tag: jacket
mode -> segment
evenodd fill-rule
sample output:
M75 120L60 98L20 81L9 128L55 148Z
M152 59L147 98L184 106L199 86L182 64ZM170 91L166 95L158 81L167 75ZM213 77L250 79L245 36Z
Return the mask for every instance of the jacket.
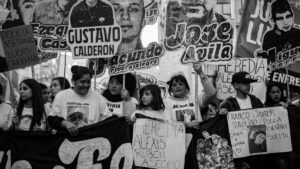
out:
M234 111L236 111L241 110L241 109L238 103L236 98L234 97L230 97L228 98L222 103L221 104L221 108L226 108L229 112ZM253 109L256 108L263 108L264 106L260 99L259 99L253 95L249 95L251 94L247 95L250 97L251 103Z

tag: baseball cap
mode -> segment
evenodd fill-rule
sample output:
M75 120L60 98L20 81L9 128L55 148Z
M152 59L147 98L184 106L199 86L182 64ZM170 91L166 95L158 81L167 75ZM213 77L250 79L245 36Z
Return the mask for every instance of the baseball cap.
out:
M257 79L252 79L249 73L244 71L240 71L242 72L237 72L232 76L232 80L231 84L236 83L250 83L257 82Z

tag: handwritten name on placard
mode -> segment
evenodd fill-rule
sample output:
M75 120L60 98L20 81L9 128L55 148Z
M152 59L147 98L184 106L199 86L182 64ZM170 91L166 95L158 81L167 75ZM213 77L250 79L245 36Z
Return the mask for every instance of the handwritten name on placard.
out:
M282 107L274 107L270 108L256 109L247 110L243 110L234 112L230 112L227 117L228 117L228 123L230 135L234 157L235 158L239 158L249 156L255 154L264 154L280 152L287 152L292 150L291 144L291 140L290 129L287 110Z
M145 119L138 119L134 127L134 131L132 143L133 150L134 154L134 158L136 166L146 167L150 168L154 168L177 169L184 169L185 147L185 129L182 123L166 123Z

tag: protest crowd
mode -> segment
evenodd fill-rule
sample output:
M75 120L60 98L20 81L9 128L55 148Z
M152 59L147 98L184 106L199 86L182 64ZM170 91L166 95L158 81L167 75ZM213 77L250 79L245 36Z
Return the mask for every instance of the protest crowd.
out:
M263 34L261 47L252 52L253 58L229 58L233 49L231 44L233 31L227 18L215 11L212 4L216 4L218 0L193 2L189 1L172 2L168 10L175 6L181 10L187 10L185 24L177 23L176 27L170 23L165 37L164 46L153 42L148 48L143 47L140 35L152 10L160 3L144 0L83 0L78 2L61 0L40 1L36 8L31 9L32 16L28 19L20 6L24 3L34 6L35 1L25 2L20 0L9 5L0 3L0 15L4 14L7 7L15 7L20 16L15 22L11 19L6 22L1 21L2 29L0 33L0 73L0 106L0 169L35 168L111 168L203 169L300 169L299 137L300 81L292 71L299 70L296 56L289 58L289 54L298 52L300 44L300 26L293 23L295 14L288 0L275 0L269 5L270 17L274 25ZM17 82L17 97L13 93L13 85L11 71L40 63L39 59L31 58L31 63L17 67L17 57L24 54L25 59L26 52L12 52L20 49L13 45L9 45L8 40L22 37L37 50L30 50L29 55L45 55L54 51L68 48L68 42L72 53L77 46L84 48L92 47L102 55L96 56L87 50L78 54L80 59L87 57L87 65L72 65L68 68L71 73L69 80L65 75L53 77L46 83L33 77L26 77ZM158 77L143 74L139 70L155 69L161 64L173 60L180 60L181 56L181 63L190 68L188 72L175 65L167 65L173 72L160 70ZM69 26L69 33L76 30L71 45L70 39L57 39L65 26ZM102 83L102 89L96 89L96 78L102 79L108 69L107 81ZM110 45L110 57L102 57L106 44ZM46 34L57 37L47 39L44 33L36 33L46 28ZM62 44L49 47L51 39ZM229 95L220 97L224 91L222 86L227 88ZM195 17L195 10L204 12L199 18ZM182 49L181 54L175 55L177 48ZM238 66L250 68L237 71ZM30 22L39 27L31 29ZM229 72L230 66L235 67L235 71ZM117 32L115 37L109 30ZM213 31L214 37L207 36ZM158 79L162 75L164 83ZM180 26L185 26L184 30L180 30ZM93 30L89 35L86 30ZM274 52L280 53L273 57ZM96 33L94 29L104 34ZM212 67L209 62L215 62Z

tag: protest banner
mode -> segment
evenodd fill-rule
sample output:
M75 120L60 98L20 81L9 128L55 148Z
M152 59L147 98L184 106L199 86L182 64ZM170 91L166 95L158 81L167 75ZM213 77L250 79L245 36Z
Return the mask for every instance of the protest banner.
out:
M260 57L268 59L268 68L272 70L284 67L294 63L300 59L298 49L300 45L299 36L300 28L298 24L300 23L300 11L296 2L289 0L277 1L276 4L274 0L255 0L253 1L245 1L245 7L243 11L241 26L236 46L236 57ZM285 27L281 26L282 21L277 19L279 14L283 14L284 12L288 19Z
M132 143L133 153L135 164L137 166L160 169L164 168L169 169L183 169L186 150L185 147L185 128L182 123L166 123L148 119L137 119L134 128Z
M186 46L186 49L180 60L183 64L192 63L197 61L204 62L222 62L232 60L232 40L233 28L227 16L225 16L217 12L215 8L217 1L169 1L167 7L166 13L165 36L164 43L167 50L174 50L182 46Z
M40 62L40 60L38 57L37 50L35 42L33 35L32 28L29 24L25 26L21 26L8 29L7 29L0 31L0 40L1 38L0 45L0 72L2 72L15 69L22 68L36 64Z
M232 75L237 72L244 71L248 72L251 76L251 78L254 78L258 80L256 83L251 83L250 95L251 94L252 94L262 100L265 100L265 90L266 92L265 79L266 79L268 75L267 70L267 61L266 59L246 58L236 58L232 60L225 64L212 65L210 64L205 64L204 68L204 72L205 72L210 75L211 70L217 70L219 73L217 81L217 97L220 99L225 99L229 97L230 96L234 96L236 92L232 84L231 83L232 79Z
M228 125L234 158L238 158L245 157L258 154L263 154L283 152L287 152L292 151L291 135L290 130L289 120L287 110L282 107L273 107L269 108L255 109L247 110L243 110L234 112L230 112L227 117L228 119Z
M274 83L282 86L283 89L285 89L288 83L290 91L300 93L300 74L296 72L289 70L287 74L285 69L278 69L273 71L269 74L268 80L269 78L269 83Z
M65 132L59 132L54 135L49 132L21 132L23 131L0 132L0 169L21 168L44 169L62 169L91 168L132 169L133 163L132 148L130 142L128 126L125 118L111 118L99 123L84 127L79 129L79 136L73 137Z

